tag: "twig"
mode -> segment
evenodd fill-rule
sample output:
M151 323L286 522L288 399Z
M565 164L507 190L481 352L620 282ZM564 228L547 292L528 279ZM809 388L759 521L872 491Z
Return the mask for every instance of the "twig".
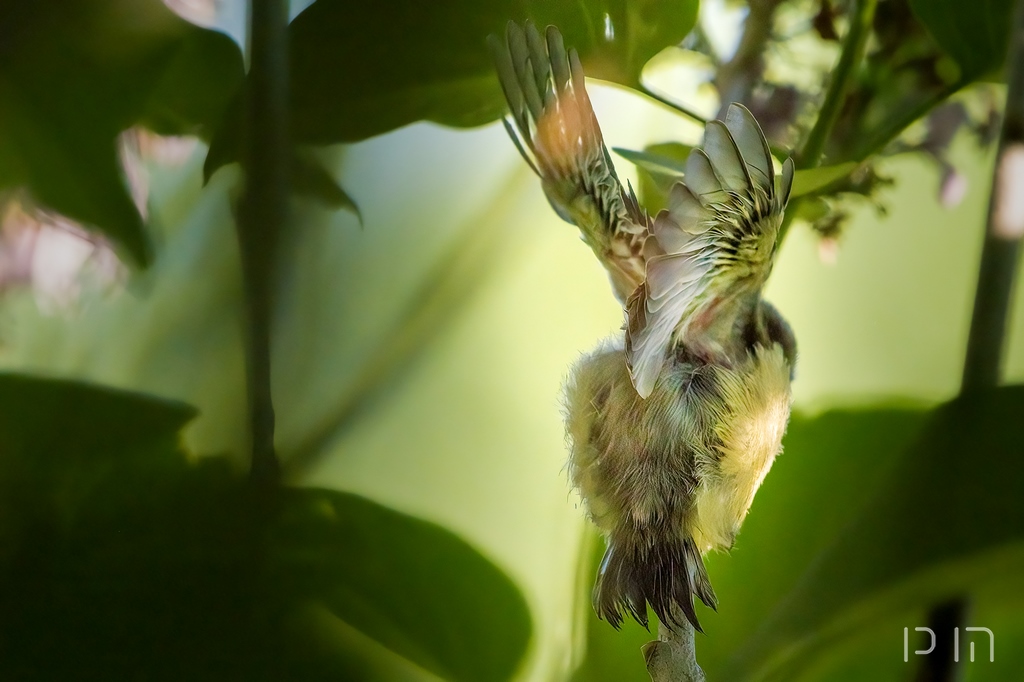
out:
M274 448L274 413L271 391L271 332L274 280L274 258L278 238L287 216L288 191L287 74L287 27L288 9L286 0L251 0L250 43L251 67L248 87L242 161L245 172L245 190L240 202L237 221L246 315L246 352L248 415L251 444L251 477L262 484L276 484L280 477L280 469Z
M707 125L708 119L682 104L674 101L670 99L650 88L645 84L641 83L640 88L640 92L644 95L669 108L702 125Z
M818 117L801 149L794 159L797 169L803 170L817 167L820 163L827 139L837 120L855 71L863 60L878 0L857 0L843 44L838 63L831 79ZM777 242L781 244L785 237L801 202L799 198L791 202L779 231Z
M648 643L643 648L647 669L653 682L704 682L706 678L703 671L696 662L694 629L678 609L674 607L682 625L673 630L662 623L659 627L659 639Z

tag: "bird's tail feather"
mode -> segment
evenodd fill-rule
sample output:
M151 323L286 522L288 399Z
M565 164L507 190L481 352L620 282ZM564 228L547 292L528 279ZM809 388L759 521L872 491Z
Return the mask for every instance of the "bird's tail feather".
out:
M593 603L598 616L618 628L625 616L631 616L643 626L648 628L647 605L652 609L662 624L675 628L683 625L683 615L697 631L703 632L694 608L693 595L697 596L705 605L713 609L717 608L717 600L707 575L700 553L691 539L676 535L660 537L647 546L639 546L634 542L618 541L614 533L610 536L607 550L602 561L593 594Z

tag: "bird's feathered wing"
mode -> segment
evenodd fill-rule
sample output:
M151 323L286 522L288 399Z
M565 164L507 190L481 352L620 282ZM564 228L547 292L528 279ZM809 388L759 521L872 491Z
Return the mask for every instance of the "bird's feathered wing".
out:
M672 187L667 208L654 219L651 230L662 255L655 255L646 261L646 279L632 294L627 304L626 357L633 383L641 397L647 397L653 389L674 339L707 300L707 289L717 275L732 268L734 277L741 278L748 259L737 255L740 250L766 236L765 231L777 231L791 191L794 169L791 159L783 164L781 176L776 177L767 141L750 111L735 103L729 108L725 122L713 121L707 124L703 148L693 149L686 163L684 180Z
M584 74L575 50L566 50L560 32L550 25L543 35L528 21L523 28L509 21L504 42L492 35L489 41L512 120L503 122L520 152L541 179L546 196L559 217L579 227L584 238L609 272L616 296L626 307L626 359L634 385L641 398L650 395L677 331L695 311L698 299L717 272L737 262L738 242L778 225L790 193L794 170L788 159L777 179L767 142L753 115L739 104L730 106L725 122L713 121L708 124L702 149L694 149L687 162L684 181L672 187L668 208L652 220L639 204L631 188L623 186L617 177L584 84Z
M543 37L534 25L527 23L524 28L509 22L504 43L493 35L489 39L500 81L510 108L511 123L505 120L506 128L522 155L540 177L547 198L558 215L579 228L585 240L609 272L615 293L622 303L645 279L645 243L648 239L650 220L640 207L631 188L624 188L617 177L585 87L583 71L576 50L567 51L560 32L553 25L547 28Z

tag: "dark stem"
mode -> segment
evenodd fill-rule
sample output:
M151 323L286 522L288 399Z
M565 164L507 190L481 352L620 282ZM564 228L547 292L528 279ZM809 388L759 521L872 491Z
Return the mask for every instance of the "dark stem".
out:
M1007 314L1019 260L1020 243L1024 232L1024 211L1014 201L1024 183L1024 0L1018 0L1012 26L1007 64L1008 92L991 193L961 388L961 393L994 388L999 384L1007 323ZM963 626L969 605L967 597L934 606L929 613L929 624L940 638ZM956 682L962 668L950 654L924 658L916 682Z
M744 23L743 30L738 47L733 57L719 68L715 82L720 95L721 106L718 117L724 120L729 105L735 101L749 105L754 86L761 81L764 70L764 51L772 35L775 12L782 0L752 0L749 4L749 13Z
M927 626L935 634L935 649L926 656L921 657L921 665L913 682L956 682L958 665L954 658L955 645L954 634L956 628L963 628L966 617L967 599L958 598L937 605L930 610ZM931 645L931 638L923 632L924 638L922 650L926 650Z
M246 357L249 429L251 442L251 477L262 484L276 484L280 477L280 468L274 448L274 413L271 389L271 337L275 255L278 238L287 217L288 191L287 70L287 35L288 3L284 0L252 0L250 18L250 65L243 139L242 162L245 173L245 189L239 205L237 226L242 272L246 319Z
M994 174L972 318L964 366L962 388L963 392L994 387L999 383L1007 323L1007 315L1019 260L1020 244L1024 229L1024 215L1020 215L1019 205L1013 209L1014 199L1019 197L1024 179L1024 0L1018 0L1011 36L1007 68L1008 88L1006 106Z

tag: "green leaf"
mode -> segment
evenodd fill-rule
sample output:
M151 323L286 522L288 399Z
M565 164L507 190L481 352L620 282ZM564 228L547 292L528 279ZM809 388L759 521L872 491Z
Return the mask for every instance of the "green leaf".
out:
M165 133L208 135L221 118L224 106L243 76L240 52L227 36L199 28L177 17L159 0L114 4L97 0L47 1L5 4L0 10L0 23L4 28L4 46L0 64L0 162L0 191L24 186L36 202L106 234L139 264L147 264L153 254L140 216L130 196L118 160L116 138L125 129L142 121Z
M333 209L344 209L350 211L362 222L362 215L357 205L350 195L344 190L311 151L305 150L294 150L292 156L292 164L290 170L290 181L292 190L298 195L312 198L321 202L326 206Z
M985 0L981 2L965 2L961 0L909 0L912 10L919 20L924 24L943 50L957 62L961 69L961 81L967 82L986 75L990 71L998 70L1006 59L1014 0Z
M725 679L792 679L818 655L825 644L893 612L921 606L981 588L986 582L1020 574L1024 566L1024 511L1019 495L1024 486L1018 418L1024 408L1024 387L1012 387L961 398L933 412L923 436L907 451L886 481L870 496L855 520L808 565L799 581L721 673ZM868 453L868 443L860 442L859 452ZM777 547L774 556L785 556L785 547ZM853 439L854 443L871 434L867 431ZM824 485L839 478L835 471ZM829 510L816 506L816 516Z
M425 3L414 0L385 0L374 2L343 0L318 0L293 20L289 33L292 137L296 142L322 144L360 140L421 120L462 127L477 126L499 119L507 109L485 41L489 34L503 35L507 22L530 20L541 27L554 23L563 33L566 45L578 49L587 76L637 87L643 65L663 48L680 42L696 23L698 0L590 0L584 3L553 3L540 0L459 1ZM237 159L238 127L234 120L217 133L207 162L207 178L221 165Z
M860 165L855 162L848 162L834 165L796 171L793 182L791 197L798 197L814 193L827 188L834 183L847 177Z
M531 627L528 607L516 587L498 568L450 532L434 524L393 511L354 495L323 490L292 490L287 495L283 517L275 535L282 574L295 581L297 593L322 602L336 616L394 652L449 681L479 682L506 680L513 675L528 645Z
M259 495L217 458L190 464L178 446L178 431L195 413L185 405L82 383L4 374L0 376L0 587L8 596L0 613L0 676L4 679L325 679L389 679L420 666L449 680L486 682L508 679L514 673L530 639L530 615L522 595L505 574L451 532L352 495L322 490L283 490L280 496Z
M120 467L140 465L144 468L162 471L183 469L185 463L178 450L178 430L195 416L195 410L183 404L79 382L40 378L6 372L0 374L0 487L4 491L0 498L4 528L14 529L35 514L71 521L111 471Z

